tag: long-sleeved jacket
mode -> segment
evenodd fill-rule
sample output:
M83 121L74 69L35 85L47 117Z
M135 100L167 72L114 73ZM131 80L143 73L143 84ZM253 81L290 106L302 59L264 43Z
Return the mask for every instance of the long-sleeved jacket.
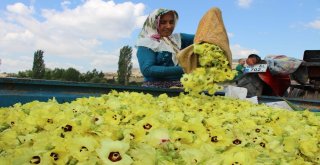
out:
M183 74L183 69L179 66L175 66L172 60L172 53L170 52L165 51L161 52L155 52L151 49L146 47L141 46L137 46L137 56L141 72L145 79L145 81L165 81L180 80ZM194 35L189 34L181 33L181 49L182 49L192 44L193 44Z

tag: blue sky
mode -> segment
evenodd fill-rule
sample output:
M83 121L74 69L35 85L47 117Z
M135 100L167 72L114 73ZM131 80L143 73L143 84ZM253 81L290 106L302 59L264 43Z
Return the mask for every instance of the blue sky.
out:
M120 0L109 1L105 0L1 0L0 7L0 57L1 61L0 72L12 73L32 68L33 54L36 50L40 49L44 51L44 60L47 67L52 69L56 67L63 68L73 67L83 72L94 69L106 72L113 72L117 70L119 51L124 45L134 46L138 34L147 15L156 8L167 8L176 10L179 14L179 21L175 31L177 33L181 32L194 34L197 28L198 23L204 13L213 6L221 9L224 22L229 37L230 45L234 59L246 57L251 53L257 53L262 57L280 54L302 59L304 50L320 49L320 0L314 0L196 0L134 0L130 1ZM134 48L133 61L134 67L138 67Z

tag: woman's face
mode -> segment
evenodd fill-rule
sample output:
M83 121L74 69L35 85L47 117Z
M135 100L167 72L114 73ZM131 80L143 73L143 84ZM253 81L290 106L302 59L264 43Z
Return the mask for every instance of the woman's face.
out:
M168 12L168 13L161 15L159 25L158 33L159 33L161 37L166 37L170 36L173 32L175 25L174 13L172 12Z

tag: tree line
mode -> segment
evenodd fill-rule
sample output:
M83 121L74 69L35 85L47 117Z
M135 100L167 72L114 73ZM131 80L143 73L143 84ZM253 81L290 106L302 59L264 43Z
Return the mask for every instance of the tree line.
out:
M70 67L66 69L60 68L53 68L55 69L46 68L44 63L43 56L44 52L41 50L37 50L34 54L34 58L32 70L19 71L17 75L12 75L19 78L25 78L40 79L51 80L72 81L81 82L104 83L115 83L123 85L129 85L129 79L131 75L132 71L132 48L129 46L123 46L120 50L118 65L117 76L112 79L106 79L104 73L95 69L91 71L87 71L86 73L82 73L74 68ZM134 81L132 84L137 85Z

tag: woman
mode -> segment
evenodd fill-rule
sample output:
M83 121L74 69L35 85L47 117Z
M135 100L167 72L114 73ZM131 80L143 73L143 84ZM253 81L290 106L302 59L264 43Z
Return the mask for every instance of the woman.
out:
M144 24L141 32L140 32L136 46L137 46L137 54L140 70L143 75L145 80L142 86L152 87L169 88L174 86L181 87L180 79L184 73L182 68L176 64L178 63L176 58L176 54L182 49L192 44L193 44L194 35L186 34L182 33L178 34L173 34L174 29L178 20L178 16L177 12L173 10L163 9L157 9L149 15Z

